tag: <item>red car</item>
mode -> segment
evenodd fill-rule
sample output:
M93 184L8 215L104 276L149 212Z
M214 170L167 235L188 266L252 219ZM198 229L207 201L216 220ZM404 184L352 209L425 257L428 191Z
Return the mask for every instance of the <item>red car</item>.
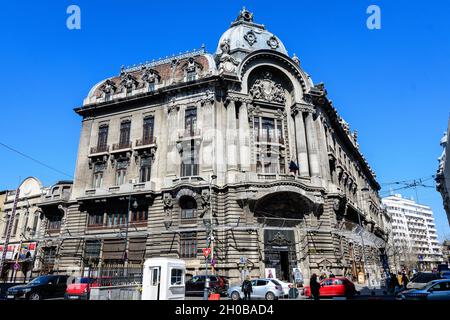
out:
M357 293L354 285L351 281L344 277L336 277L332 278L328 278L320 281L321 288L320 286L319 297L329 297L340 296L353 297ZM311 296L310 287L306 286L304 292L305 296L309 297Z
M69 284L67 286L65 296L64 296L66 300L89 300L89 298L90 288L98 286L97 279L95 278L82 277L77 279L76 279L75 283Z

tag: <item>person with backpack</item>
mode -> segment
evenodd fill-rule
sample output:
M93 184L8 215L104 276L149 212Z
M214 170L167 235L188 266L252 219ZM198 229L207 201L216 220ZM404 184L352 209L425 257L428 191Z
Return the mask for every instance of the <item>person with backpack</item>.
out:
M252 289L252 285L250 280L250 276L247 276L245 280L243 281L242 288L241 287L243 294L244 292L244 300L251 300L251 293L253 292Z

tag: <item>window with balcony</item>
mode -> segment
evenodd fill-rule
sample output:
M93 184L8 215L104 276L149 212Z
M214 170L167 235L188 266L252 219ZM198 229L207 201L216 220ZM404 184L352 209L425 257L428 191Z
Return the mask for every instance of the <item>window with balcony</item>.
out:
M101 125L99 128L98 137L97 148L96 152L101 152L106 151L107 147L108 134L109 126L107 125Z
M127 148L130 147L130 137L131 121L129 120L125 120L127 121L122 121L120 127L120 131L119 144L118 148L121 149Z
M141 159L140 176L140 181L141 183L150 181L151 177L151 170L152 158L150 157L145 157Z
M143 145L151 144L153 143L154 133L154 117L145 117L143 123Z
M193 232L189 233L181 233L180 236L180 258L196 258L197 256L197 234L196 232Z

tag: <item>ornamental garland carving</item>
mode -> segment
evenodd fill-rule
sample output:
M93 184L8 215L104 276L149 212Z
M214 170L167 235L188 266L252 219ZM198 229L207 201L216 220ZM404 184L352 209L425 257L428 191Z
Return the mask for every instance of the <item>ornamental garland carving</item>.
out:
M257 79L254 83L249 91L249 93L253 99L267 101L267 102L284 103L286 99L285 97L285 93L281 85L272 80L272 75L270 72L266 72L263 79Z
M244 39L245 39L251 47L253 44L257 42L256 36L255 33L251 30L249 31L244 35Z

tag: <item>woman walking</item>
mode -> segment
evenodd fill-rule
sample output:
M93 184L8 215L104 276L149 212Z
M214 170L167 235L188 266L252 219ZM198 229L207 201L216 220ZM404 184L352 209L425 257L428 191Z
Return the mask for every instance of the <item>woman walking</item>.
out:
M250 276L247 276L245 280L243 281L242 288L241 287L243 294L244 292L244 300L251 300L252 286L250 279Z
M312 296L314 300L318 301L320 298L319 299L320 293L320 284L317 280L317 276L315 273L311 276L310 281L310 286L311 296Z

